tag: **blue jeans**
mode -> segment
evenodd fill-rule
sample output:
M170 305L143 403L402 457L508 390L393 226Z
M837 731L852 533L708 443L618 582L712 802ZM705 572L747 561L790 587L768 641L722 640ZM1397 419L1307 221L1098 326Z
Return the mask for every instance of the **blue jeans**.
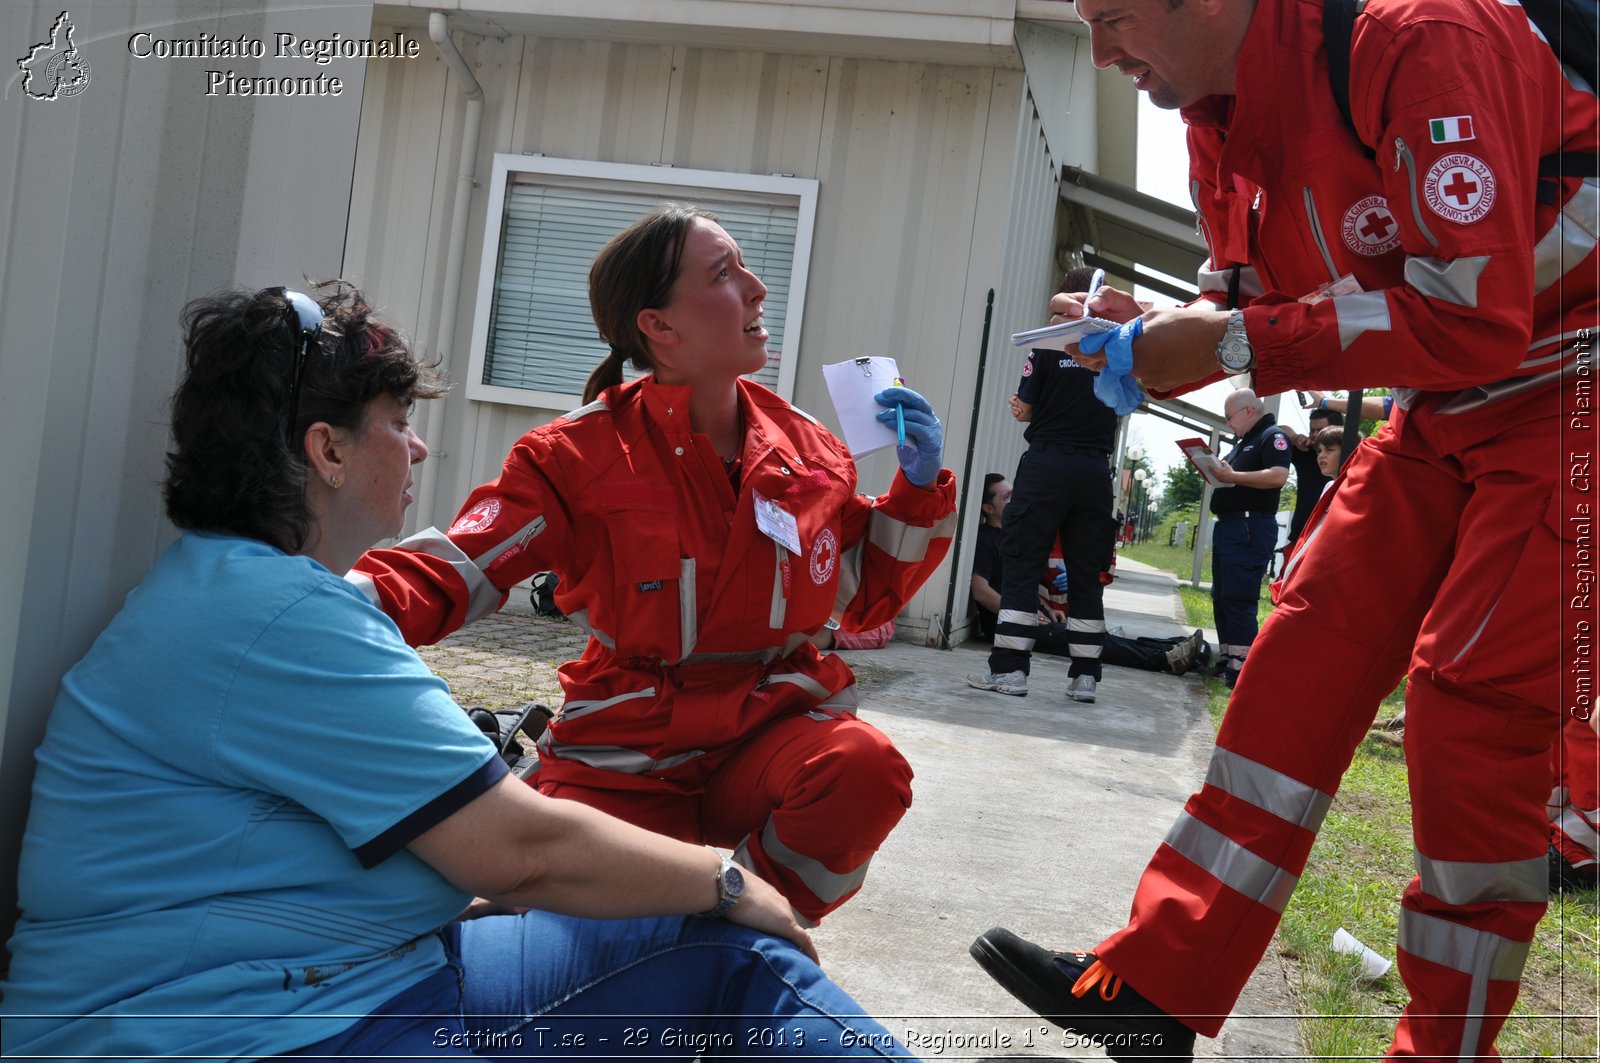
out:
M441 931L453 962L337 1036L291 1053L294 1058L382 1059L523 1058L538 1056L650 1059L754 1055L891 1058L913 1058L880 1024L862 1015L860 1007L792 944L716 919L583 920L534 911L521 916L494 916L450 924Z

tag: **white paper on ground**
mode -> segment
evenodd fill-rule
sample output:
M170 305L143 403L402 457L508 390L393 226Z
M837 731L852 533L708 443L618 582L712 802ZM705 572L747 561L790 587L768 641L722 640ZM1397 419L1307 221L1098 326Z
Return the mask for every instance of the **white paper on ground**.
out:
M840 421L843 438L853 457L859 458L897 444L897 434L893 423L885 424L875 419L885 408L873 400L876 394L893 385L900 378L894 358L879 356L851 359L822 367L826 385Z
M1094 317L1083 317L1058 324L1012 334L1013 347L1065 351L1066 347L1079 341L1084 334L1110 331L1120 327L1119 323Z

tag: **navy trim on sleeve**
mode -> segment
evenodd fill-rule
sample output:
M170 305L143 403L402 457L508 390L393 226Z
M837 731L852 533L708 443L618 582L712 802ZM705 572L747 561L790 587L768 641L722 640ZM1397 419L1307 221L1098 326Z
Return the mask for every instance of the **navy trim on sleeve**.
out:
M498 783L510 770L505 761L496 754L458 784L368 842L355 848L353 852L363 868L372 868L397 853L417 837L465 806Z

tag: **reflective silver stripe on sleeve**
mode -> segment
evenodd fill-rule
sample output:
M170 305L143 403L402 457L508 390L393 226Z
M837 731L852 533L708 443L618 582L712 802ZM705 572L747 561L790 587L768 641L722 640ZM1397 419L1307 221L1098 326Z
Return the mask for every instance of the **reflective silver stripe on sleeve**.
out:
M1299 879L1246 849L1185 811L1173 825L1165 840L1166 844L1229 887L1259 904L1281 914Z
M925 558L929 544L936 538L949 536L954 523L954 513L942 518L930 527L920 527L908 524L887 515L880 509L874 509L869 517L868 540L899 562L909 564L921 562Z
M1562 362L1576 354L1582 342L1586 342L1581 330L1571 330L1552 337L1548 337L1533 341L1529 346L1530 356L1519 363L1519 368L1537 368L1556 362ZM1532 353L1545 350L1550 347L1547 353L1536 355ZM1594 330L1589 329L1591 337Z
M776 552L774 573L769 614L769 628L781 630L784 626L787 604L783 582L785 569L788 563L788 552L780 543L772 542Z
M1037 622L1037 612L1016 610L1001 609L997 615L997 624L1003 623L1016 624L1027 626L1035 626Z
M656 694L656 687L650 687L643 690L626 693L602 700L580 700L568 701L561 707L559 715L562 720L569 720L585 716L628 701L646 698L654 698Z
M487 569L505 553L512 548L524 546L544 531L547 525L544 517L541 515L536 517L514 533L474 559L474 563L481 569Z
M615 746L593 746L571 745L554 741L548 728L535 743L542 754L585 764L600 769L635 775L667 770L704 755L704 750L695 750L657 761L638 751Z
M1078 619L1069 615L1067 622L1067 631L1090 632L1106 632L1106 626L1103 619Z
M595 639L608 649L615 650L616 646L614 638L594 627L589 623L588 610L584 609L568 614L568 619L587 634Z
M1232 267L1219 270L1203 268L1197 273L1197 286L1199 291L1220 293L1226 295L1230 287L1233 271ZM1238 294L1241 301L1260 297L1264 291L1259 275L1253 267L1245 267L1240 270L1239 290Z
M859 706L858 693L858 688L855 683L835 693L819 704L816 708L854 714Z
M345 575L344 579L355 587L376 607L381 608L381 601L375 582L363 573L355 571L351 571Z
M1519 861L1499 862L1467 862L1435 860L1414 851L1414 864L1424 892L1449 904L1461 906L1487 902L1544 902L1548 897L1548 862L1544 856Z
M812 677L801 673L778 673L769 675L766 679L767 684L792 684L800 687L819 700L827 698L831 692L824 685Z
M1458 1013L1464 1016L1463 1034L1457 1058L1464 1063L1484 1058L1477 1052L1490 980L1519 981L1529 950L1529 945L1412 910L1403 907L1399 920L1398 947L1413 956L1469 975L1471 980L1467 999Z
M1085 659L1100 659L1103 654L1103 645L1096 643L1081 643L1068 641L1068 652L1071 657Z
M687 658L691 653L698 639L696 564L695 558L684 558L680 560L679 599L681 646L680 660Z
M769 818L762 832L761 845L769 859L795 874L816 897L826 903L838 900L861 885L865 879L871 858L846 873L835 873L816 860L791 849L778 838L773 822Z
M1218 747L1214 751L1206 778L1206 783L1296 826L1315 832L1320 829L1333 799L1331 795L1231 751Z
M396 544L395 548L434 557L447 562L466 588L468 601L463 626L497 610L502 596L500 590L485 577L479 565L465 555L445 534L433 526L418 532Z
M1333 297L1331 301L1335 306L1341 349L1346 349L1365 331L1391 331L1391 323L1386 296L1382 290Z
M1567 272L1594 252L1600 227L1600 182L1595 178L1586 178L1561 210L1553 226L1534 246L1534 294L1544 292Z
M997 632L993 641L993 646L998 649L1005 649L1031 652L1035 644L1035 638L1001 634Z
M1459 258L1448 262L1417 256L1407 256L1404 268L1404 279L1417 291L1428 297L1464 307L1473 308L1478 307L1478 281L1489 262L1489 256L1476 256Z
M855 598L861 586L861 573L864 543L858 542L846 550L842 551L838 566L838 582L834 608L835 617L843 613Z

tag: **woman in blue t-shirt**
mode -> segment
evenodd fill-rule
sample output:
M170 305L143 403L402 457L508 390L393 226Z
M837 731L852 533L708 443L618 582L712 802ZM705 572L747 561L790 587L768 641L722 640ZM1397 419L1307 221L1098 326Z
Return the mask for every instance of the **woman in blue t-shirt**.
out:
M649 833L576 802L547 799L517 780L387 618L340 577L367 546L400 530L424 446L407 422L412 403L444 393L392 328L373 320L359 292L336 283L318 301L283 288L202 299L185 309L186 374L175 396L165 496L168 515L182 530L85 657L65 677L40 751L19 876L21 912L3 992L7 1057L381 1057L803 1054L905 1056L904 1049L819 971L810 941L780 894L715 851ZM476 897L474 909L516 913L457 919Z

